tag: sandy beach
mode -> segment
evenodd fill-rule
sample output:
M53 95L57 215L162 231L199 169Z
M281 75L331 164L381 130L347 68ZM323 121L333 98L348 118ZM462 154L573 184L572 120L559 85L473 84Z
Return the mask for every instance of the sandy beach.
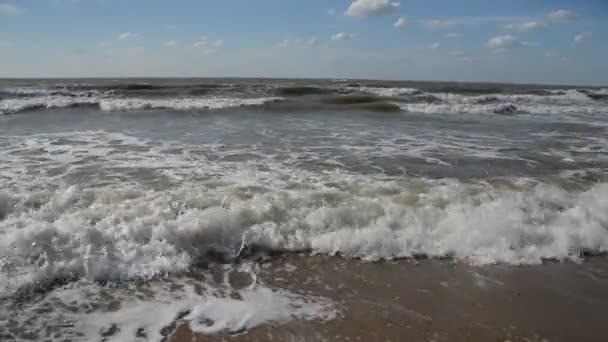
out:
M473 267L460 263L430 260L366 263L334 257L305 257L286 255L268 261L261 266L260 278L274 287L287 288L295 292L325 296L338 303L339 313L337 318L326 322L312 321L294 321L284 324L268 324L257 327L244 334L222 334L211 336L193 334L183 322L169 338L171 342L215 341L503 341L605 341L605 320L604 313L608 305L608 260L604 257L595 257L581 264L552 262L537 266L497 266Z

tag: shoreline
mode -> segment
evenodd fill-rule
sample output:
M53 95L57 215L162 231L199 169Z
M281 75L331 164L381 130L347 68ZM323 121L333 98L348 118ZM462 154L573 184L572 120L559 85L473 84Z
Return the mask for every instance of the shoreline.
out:
M268 287L328 298L339 308L337 318L327 321L297 321L265 324L244 332L233 334L203 335L191 333L186 321L177 321L176 330L167 338L168 342L237 341L444 341L603 341L602 329L605 325L603 314L608 306L608 259L604 257L592 257L579 264L570 262L551 262L535 266L520 266L498 265L478 267L451 261L431 259L369 263L338 257L284 255L274 257L260 264L258 276Z

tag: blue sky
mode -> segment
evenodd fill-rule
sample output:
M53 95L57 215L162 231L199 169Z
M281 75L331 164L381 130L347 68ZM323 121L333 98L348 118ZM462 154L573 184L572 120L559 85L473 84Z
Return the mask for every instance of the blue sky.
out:
M338 0L0 0L0 77L74 77L169 76L316 77L521 82L608 85L608 1L602 0Z

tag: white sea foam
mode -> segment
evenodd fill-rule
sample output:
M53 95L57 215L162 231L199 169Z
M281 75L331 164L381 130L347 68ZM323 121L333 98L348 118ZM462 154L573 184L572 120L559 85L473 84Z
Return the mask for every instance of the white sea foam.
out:
M430 102L422 100L412 102L408 100L400 105L403 110L411 112L434 114L515 114L519 113L536 114L608 114L608 106L592 99L584 93L574 89L568 90L548 90L549 95L519 94L504 94L500 93L483 95L468 95L456 93L430 93L435 100ZM394 97L421 95L426 94L418 89L409 88L355 87L356 90L381 96ZM588 93L601 95L606 89L589 90Z
M295 319L302 320L313 320L318 319L329 320L335 317L336 312L331 303L318 298L296 295L286 291L274 291L268 288L257 286L257 287L240 291L240 299L222 298L214 297L196 305L185 319L190 321L190 327L192 331L204 334L212 334L223 331L237 332L252 328L267 322L281 323Z
M3 270L0 282L5 292L27 284L71 276L102 280L132 279L188 270L194 261L213 251L236 257L244 245L256 245L271 249L301 250L309 248L318 253L336 254L372 260L428 255L434 257L450 256L476 264L500 262L518 264L534 264L548 258L577 260L582 251L608 252L608 184L599 184L582 193L572 194L554 186L539 184L528 191L499 190L486 186L455 183L442 185L420 184L429 192L419 193L407 188L391 196L381 196L373 183L368 185L367 194L358 193L355 185L349 192L333 191L282 191L260 194L249 200L229 199L236 195L226 189L217 194L205 194L210 190L191 184L169 192L122 193L114 189L84 191L73 187L56 193L40 210L29 213L12 214L0 224L2 239Z
M23 87L14 87L4 88L0 90L2 93L16 95L27 95L32 96L36 95L41 96L46 96L52 94L53 90L47 87L33 86L25 86Z
M196 110L199 109L217 109L235 107L261 105L267 102L276 101L282 99L277 97L249 98L233 98L214 97L210 98L192 98L170 99L145 99L141 98L111 99L104 99L100 101L100 105L101 109L106 111L127 110L150 109Z
M83 97L61 96L39 96L35 97L16 98L0 100L0 114L11 114L18 113L23 111L41 108L64 108L85 105L95 105L99 103L99 99L94 97Z
M359 91L364 92L370 93L375 95L391 97L395 97L409 95L414 95L422 93L420 90L413 88L395 88L373 87L350 87L351 89L355 89Z
M163 282L152 282L136 285L131 283L121 287L109 288L83 280L53 289L40 300L19 310L19 314L10 316L13 331L18 331L17 335L48 341L62 341L68 338L73 341L96 341L100 340L121 342L140 341L162 341L179 326L186 325L193 331L200 334L213 334L221 332L240 333L263 324L282 324L294 320L313 320L326 321L335 318L339 309L333 302L321 297L294 293L286 290L271 288L257 281L256 270L246 263L240 267L230 266L222 271L224 279L218 284L209 273L201 272L196 279L184 278L174 278L170 285ZM244 288L234 288L227 279L231 271L241 272L252 277L252 282ZM7 311L0 311L0 329L7 328L3 323L9 320Z
M602 88L598 89L592 89L588 90L589 92L590 93L596 95L608 95L608 88Z
M467 102L463 103L459 102L454 102L450 103L412 103L400 104L401 109L410 112L434 114L498 114L506 113L541 114L589 114L593 115L598 114L608 114L608 107L599 105L569 105L533 104L502 103L496 104L479 104Z
M98 105L103 111L119 111L153 109L188 110L196 110L217 109L234 107L262 105L267 102L276 101L282 99L275 97L251 98L232 98L218 97L184 98L156 99L132 98L118 98L94 96L72 96L51 95L47 96L42 96L18 98L13 98L0 100L0 114L12 114L40 108L64 108L85 105Z
M495 94L474 96L448 93L440 94L433 94L442 101L435 103L410 103L401 105L403 109L411 112L432 113L470 113L474 114L503 113L506 106L513 106L512 111L521 113L536 114L608 114L608 107L591 99L581 92L575 90L559 91L553 95L505 94Z
M23 286L68 277L96 280L126 280L186 271L211 252L231 258L238 257L246 246L257 246L273 250L311 250L316 253L337 254L369 260L387 259L425 255L436 257L450 256L474 264L502 263L517 264L534 264L548 258L578 260L583 251L608 252L608 184L601 183L576 191L566 191L557 185L524 179L510 179L502 183L400 178L357 174L338 170L318 173L265 160L261 168L249 162L211 161L189 154L169 155L159 152L169 147L200 148L172 143L144 153L121 150L117 153L103 141L119 140L138 147L146 143L125 135L90 133L81 136L70 134L73 139L99 141L99 147L83 143L64 153L65 145L48 144L49 155L64 165L74 165L59 177L37 173L32 178L18 168L29 163L11 153L6 155L7 166L0 168L5 193L2 197L4 219L0 221L0 292L9 293ZM94 169L97 174L106 174L102 185L89 188L86 184L59 188L55 184L81 168ZM135 175L131 182L123 179L108 185L118 170L141 170L157 175L156 189L151 189ZM159 181L168 184L158 189ZM47 161L48 168L53 168L53 162Z

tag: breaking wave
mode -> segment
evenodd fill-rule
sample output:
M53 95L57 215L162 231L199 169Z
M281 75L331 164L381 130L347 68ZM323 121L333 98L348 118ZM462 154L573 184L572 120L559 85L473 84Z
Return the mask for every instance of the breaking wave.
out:
M608 114L607 89L544 89L516 87L507 89L467 85L427 85L419 88L369 84L291 84L236 81L232 83L184 84L126 83L106 85L66 84L44 87L36 86L9 87L0 89L0 114L12 114L30 110L52 108L63 108L79 106L98 106L103 110L119 111L124 110L166 109L179 110L199 110L261 105L281 99L289 99L297 108L314 110L323 109L343 109L349 105L356 109L375 111L397 111L436 114Z
M101 281L148 278L163 274L187 271L203 260L214 257L230 260L246 255L248 248L282 251L310 250L315 253L336 254L368 260L404 258L419 256L450 257L476 264L502 263L515 264L537 264L547 259L577 260L585 253L603 253L608 251L608 184L599 184L579 193L572 193L548 184L538 184L528 189L502 189L480 184L469 185L456 182L433 184L422 180L419 184L387 191L386 184L369 184L362 189L341 190L328 188L304 191L280 190L259 193L252 197L242 194L245 184L211 193L209 189L191 183L170 191L147 191L135 189L84 189L73 186L64 190L11 197L13 209L0 224L1 232L2 271L0 282L4 291L35 283L44 283L65 278L84 278ZM428 188L423 192L417 192L415 186Z
M52 95L54 96L35 97L0 100L0 114L12 114L39 109L66 108L84 106L96 106L105 111L120 111L154 109L185 110L207 110L227 108L247 106L258 106L268 102L282 100L277 97L253 98L189 98L157 99L135 98L108 98L90 97L60 96Z
M79 152L66 159L61 150L71 151L69 145L49 145L55 152L45 155L70 164L76 173L79 169L94 170L97 176L105 175L103 185L55 187L57 171L42 173L31 179L11 168L2 169L5 187L0 200L0 293L11 292L28 285L53 283L62 279L86 279L100 281L117 281L155 277L169 273L187 272L206 260L233 260L246 257L254 250L291 252L302 251L373 260L426 256L440 258L448 257L474 264L537 264L547 259L578 260L586 253L608 253L608 183L602 183L566 188L557 184L526 178L489 179L477 181L439 180L366 175L337 170L320 173L266 160L263 169L253 168L248 161L217 160L185 154L168 156L164 151L170 148L193 148L175 143L160 146L142 145L148 152L113 150L112 140L139 144L135 138L113 134L71 134L63 138L53 137L65 144L77 144ZM130 182L123 177L135 171L134 178L154 174L156 189ZM30 165L20 159L31 156L6 155L9 165ZM117 177L122 181L106 183Z

